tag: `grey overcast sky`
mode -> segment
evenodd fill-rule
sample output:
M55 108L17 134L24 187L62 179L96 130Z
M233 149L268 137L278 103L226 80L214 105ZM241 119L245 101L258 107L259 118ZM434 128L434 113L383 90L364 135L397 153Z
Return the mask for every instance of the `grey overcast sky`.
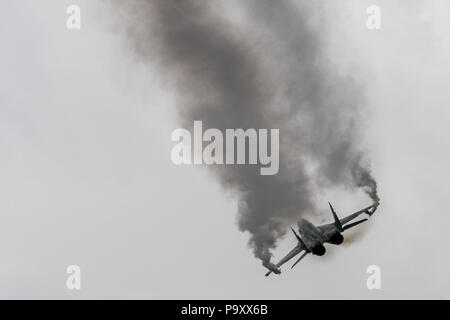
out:
M448 234L450 217L447 205L450 155L450 94L448 88L450 81L450 2L442 0L405 1L310 1L311 6L323 11L325 51L338 72L350 74L364 84L365 108L364 138L379 186L381 206L369 222L350 234L344 246L327 246L326 257L306 257L293 271L286 268L280 277L264 278L265 271L247 245L249 235L237 229L237 203L232 194L225 193L206 167L174 166L170 160L171 132L179 126L174 90L166 83L161 83L157 70L130 52L127 16L109 1L65 0L10 0L3 3L0 16L2 48L0 57L0 298L137 298L141 299L176 298L292 299L333 298L379 299L386 298L450 298ZM331 200L341 216L358 209L368 201L362 194L354 196L344 191L334 191L317 197L323 215L311 217L315 224L330 220L326 201ZM238 28L247 22L238 0L216 1L226 19ZM66 29L66 7L77 3L81 8L82 29L77 32ZM80 265L82 272L82 288L78 292L66 289L67 265ZM382 30L371 31L366 28L366 8L374 3L381 7ZM366 287L366 267L374 264L381 267L382 289L370 291ZM295 239L287 233L275 251L275 259L281 258L295 243Z

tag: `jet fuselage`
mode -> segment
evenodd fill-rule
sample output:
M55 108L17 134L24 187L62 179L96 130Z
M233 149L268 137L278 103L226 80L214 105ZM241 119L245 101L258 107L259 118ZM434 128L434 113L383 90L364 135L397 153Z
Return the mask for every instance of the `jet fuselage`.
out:
M313 254L321 256L321 255L325 254L325 248L322 244L328 240L326 236L321 232L319 228L318 228L306 219L301 219L298 224L299 228L299 232L308 251L312 252Z

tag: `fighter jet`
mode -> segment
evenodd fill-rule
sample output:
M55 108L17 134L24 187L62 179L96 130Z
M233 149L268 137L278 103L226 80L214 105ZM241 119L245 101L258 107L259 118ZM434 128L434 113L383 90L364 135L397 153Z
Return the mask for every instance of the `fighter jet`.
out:
M298 264L307 254L312 253L313 255L322 256L325 254L326 250L323 244L326 243L330 243L336 245L342 244L344 240L342 233L347 230L368 220L369 219L364 219L348 224L351 221L355 219L365 212L369 217L375 212L378 207L379 203L375 203L368 207L354 213L344 218L339 219L332 205L329 203L330 208L334 219L334 223L327 224L319 226L314 225L306 219L301 219L298 224L299 230L299 234L298 235L291 226L291 229L298 241L298 245L294 248L283 258L276 264L274 264L269 261L263 262L263 266L270 270L265 275L267 278L271 273L280 274L281 272L280 267L294 257L303 252L303 253L295 262L291 268Z

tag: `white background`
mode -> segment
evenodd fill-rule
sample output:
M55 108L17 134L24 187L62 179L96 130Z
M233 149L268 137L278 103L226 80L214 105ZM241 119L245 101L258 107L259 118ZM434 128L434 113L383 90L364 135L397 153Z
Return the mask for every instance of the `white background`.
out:
M444 1L347 1L343 4L326 2L329 55L339 68L357 70L366 85L369 121L365 138L370 151L374 173L378 181L382 204L369 223L355 231L358 239L338 247L329 246L326 257L308 257L292 271L288 267L280 277L264 278L265 271L246 245L248 237L236 230L236 200L221 189L205 168L177 167L170 162L170 133L178 126L171 89L161 85L150 67L130 56L120 25L112 23L111 8L107 1L3 1L0 22L0 298L224 298L247 299L364 298L448 298L450 261L448 246L450 219L448 204L450 113L450 40L449 3ZM73 32L66 29L66 7L74 2L82 8L82 30ZM66 287L66 267L73 263L82 268L82 290L70 292ZM366 287L366 267L372 264L380 265L382 273L382 290L370 292ZM382 8L382 30L370 31L366 28L366 7L373 3ZM344 199L334 199L339 214L344 215L366 204ZM282 257L296 242L289 233L281 242L275 257ZM226 5L232 17L235 0Z

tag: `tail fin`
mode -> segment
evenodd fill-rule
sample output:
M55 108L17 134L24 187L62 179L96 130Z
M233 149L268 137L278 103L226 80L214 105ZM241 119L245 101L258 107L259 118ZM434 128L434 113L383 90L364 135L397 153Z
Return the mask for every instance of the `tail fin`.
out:
M335 221L335 225L338 229L339 230L343 230L342 225L333 207L330 202L328 202L333 215Z
M295 231L292 227L291 225L291 229L295 236L302 245L303 246L305 251L308 251L308 247L305 244L301 238Z

